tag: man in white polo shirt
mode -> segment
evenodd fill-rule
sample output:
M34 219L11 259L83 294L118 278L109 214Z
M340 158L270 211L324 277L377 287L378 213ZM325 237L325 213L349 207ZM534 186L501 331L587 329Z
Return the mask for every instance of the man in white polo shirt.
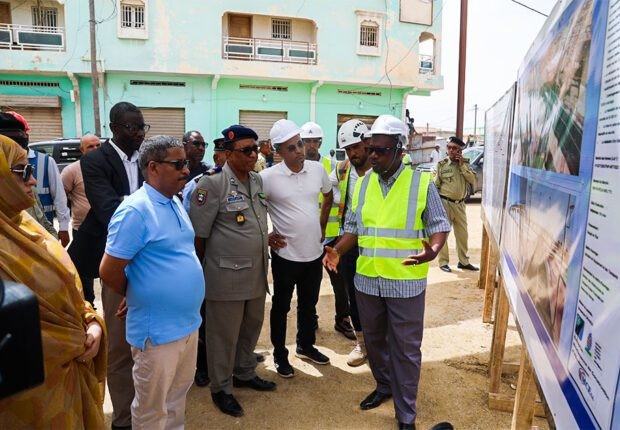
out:
M297 285L298 313L298 326L296 356L321 364L328 364L330 359L315 348L315 315L322 275L321 257L323 253L322 243L333 197L331 184L323 166L315 161L305 160L304 145L300 136L300 128L291 120L282 119L276 122L269 133L273 147L282 158L282 162L261 172L268 210L273 224L273 231L269 237L269 244L272 249L272 271L274 287L270 317L271 340L274 347L274 362L279 376L291 378L295 374L288 360L288 351L285 345L287 318L293 291ZM321 213L317 210L319 192L324 196Z

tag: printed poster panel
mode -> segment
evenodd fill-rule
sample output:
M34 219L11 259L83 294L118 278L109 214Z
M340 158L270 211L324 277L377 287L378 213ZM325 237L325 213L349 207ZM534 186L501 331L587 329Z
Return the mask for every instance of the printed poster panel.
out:
M620 52L620 28L617 24L620 13L620 3L616 1L609 5L609 22L606 36L602 71L603 83L601 90L595 148L582 268L578 294L576 315L573 327L571 352L569 358L569 372L600 425L605 428L618 428L620 421L618 416L612 421L615 398L618 390L618 371L620 367L620 285L619 281L620 271L619 259L620 255L620 172L619 168L620 142L620 127L618 111L620 107L620 66L617 59Z
M483 183L488 185L483 187L482 194L482 206L495 243L499 244L506 194L508 164L514 107L516 85L513 85L500 100L495 103L485 114L485 137L484 156Z
M620 325L620 304L617 262L619 253L618 230L618 197L613 201L615 191L620 187L618 172L619 115L620 69L617 64L620 53L619 33L620 2L592 0L566 1L555 8L546 25L524 60L518 76L506 203L501 234L501 266L513 310L520 325L543 391L559 428L612 428L620 426L616 404L620 358L620 330L612 330Z

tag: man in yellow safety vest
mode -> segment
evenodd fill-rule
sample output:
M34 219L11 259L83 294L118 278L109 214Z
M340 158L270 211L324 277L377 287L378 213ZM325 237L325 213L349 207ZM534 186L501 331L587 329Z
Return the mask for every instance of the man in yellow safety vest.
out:
M401 160L402 152L407 143L408 128L404 122L390 115L380 115L374 123L369 134L373 137L368 150L373 171L357 182L350 210L345 217L344 234L334 247L327 247L323 263L329 270L336 270L341 256L357 244L359 248L355 278L356 298L371 370L376 381L376 388L359 404L362 410L373 409L392 396L400 429L414 429L417 412L416 403L421 363L421 348L425 302L426 279L430 261L434 259L445 242L450 226L438 193L428 173L424 173L405 168Z

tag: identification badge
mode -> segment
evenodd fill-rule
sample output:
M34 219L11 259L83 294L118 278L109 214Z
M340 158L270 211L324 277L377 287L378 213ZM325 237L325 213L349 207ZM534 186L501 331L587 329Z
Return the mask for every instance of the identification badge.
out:
M240 202L244 200L244 197L240 195L235 195L227 197L227 203L233 203Z
M200 206L204 205L206 203L207 199L208 190L207 190L199 188L196 191L196 195L195 199L197 204Z
M244 223L245 221L245 217L243 213L242 212L238 212L236 216L236 222L240 225Z

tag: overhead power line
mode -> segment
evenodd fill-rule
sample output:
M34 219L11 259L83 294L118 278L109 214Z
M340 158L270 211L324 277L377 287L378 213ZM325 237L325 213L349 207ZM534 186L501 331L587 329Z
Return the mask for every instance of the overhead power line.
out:
M511 1L524 7L528 9L545 17L548 17L548 15L527 5L520 2L516 0L511 0Z

